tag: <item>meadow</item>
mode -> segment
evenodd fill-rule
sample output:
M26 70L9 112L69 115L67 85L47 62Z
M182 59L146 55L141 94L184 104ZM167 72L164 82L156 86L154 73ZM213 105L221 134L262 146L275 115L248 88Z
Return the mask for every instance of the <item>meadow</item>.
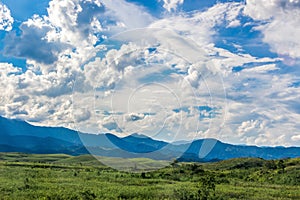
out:
M149 165L149 172L144 172L137 169L132 172L118 171L103 165L91 155L72 156L63 154L34 154L12 153L0 153L0 199L114 199L267 199L289 199L300 200L300 158L276 160L265 160L257 158L241 158L222 161L211 163L182 163L175 161L167 167L157 170L151 171L152 167L160 164L164 161L157 161L146 159L135 159L135 162L141 163L144 167ZM126 162L130 162L129 158Z

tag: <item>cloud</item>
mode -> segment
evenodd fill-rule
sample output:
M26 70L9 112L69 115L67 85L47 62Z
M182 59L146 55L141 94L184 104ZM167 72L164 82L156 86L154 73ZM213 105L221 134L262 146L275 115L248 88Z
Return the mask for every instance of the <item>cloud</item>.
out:
M250 144L262 145L267 142L267 143L275 146L277 145L296 144L291 138L298 129L299 125L298 121L300 118L298 106L294 107L291 101L295 101L295 98L299 98L300 92L295 88L289 88L290 83L298 76L295 74L281 74L280 71L279 65L276 65L276 70L274 71L272 66L261 64L263 65L257 67L246 69L236 73L231 74L227 77L223 79L225 83L230 83L230 85L226 86L228 111L226 115L228 127L226 129L226 134L222 137L231 137L231 141L235 140L244 142ZM238 130L234 140L232 136L236 133L237 129ZM280 140L274 140L273 137L280 138ZM284 133L284 137L280 136Z
M234 27L240 24L238 17L244 5L237 3L225 3L223 4L217 4L213 6L202 12L199 11L190 13L181 13L177 15L173 15L156 21L149 26L152 28L159 28L172 30L179 34L186 39L191 39L195 44L200 46L203 48L210 43L214 43L214 36L217 35L217 27L221 26L230 27Z
M0 31L3 30L7 31L11 31L12 29L12 25L14 21L14 20L11 15L10 10L7 8L8 7L0 2Z
M75 122L77 123L80 122L85 121L89 119L90 119L91 115L90 111L87 109L82 108L80 109L76 109L73 113Z
M24 74L21 69L17 68L10 64L0 63L1 73L0 89L2 102L0 105L0 114L7 117L20 118L29 121L36 122L45 125L57 126L71 121L72 105L70 96L66 94L63 90L59 90L60 96L54 96L57 98L49 98L47 91L52 85L55 85L56 79L61 79L56 76L49 75L45 76L37 75L28 69Z
M294 141L300 141L300 135L295 135L290 138Z
M293 125L299 117L297 113L281 116L282 111L288 113L287 103L283 97L275 98L271 95L282 93L293 79L293 75L280 75L281 69L279 63L282 59L274 58L257 58L245 53L233 53L225 49L214 47L210 33L214 34L215 27L225 22L229 25L230 21L234 21L234 17L224 18L231 7L241 8L240 4L224 5L218 5L204 12L195 13L191 15L175 16L165 19L158 20L151 25L151 29L142 30L143 34L137 34L142 31L133 31L119 36L128 43L120 47L116 46L107 52L102 59L96 59L92 66L92 62L85 66L86 73L91 70L87 75L88 79L94 76L92 83L106 84L108 90L114 89L114 98L123 99L125 102L115 101L114 110L124 114L115 116L115 121L122 130L126 130L122 134L131 133L144 127L163 127L161 134L166 139L172 140L173 135L169 132L177 133L178 129L181 133L176 137L183 139L189 136L196 137L215 137L230 142L253 144L261 145L267 142L271 145L292 144L288 137L281 137L281 131L288 130L287 136L293 133L297 128ZM149 69L152 63L158 63L171 68L173 66L174 70L182 73L183 80L179 81L178 77L174 74L164 74L164 78L172 75L172 79L160 78L161 81L169 80L171 82L160 82L175 90L181 88L182 93L177 93L183 98L181 107L189 107L193 105L208 105L216 109L213 116L204 118L199 122L201 114L207 116L208 113L202 113L198 110L192 115L188 112L181 111L177 113L172 111L177 108L173 105L163 112L145 99L135 103L136 109L134 113L145 113L145 111L138 110L139 106L145 105L139 108L148 108L147 105L152 105L152 110L155 115L147 116L141 120L124 122L124 117L133 112L127 112L127 100L132 91L130 87L135 88L136 84L142 84L138 80L149 81L152 73L158 70L157 74L162 74L164 70L159 70L153 67L153 71L149 70L144 71L135 67L147 64ZM98 93L102 98L99 110L110 109L108 101L110 94ZM197 89L196 101L192 101L195 94L192 90L186 89L192 86ZM273 142L270 132L282 139ZM197 27L204 32L199 36L199 31L191 30L190 27ZM242 66L242 70L236 73L233 69L238 66ZM176 32L160 30L159 27L172 29ZM196 42L191 46L189 38ZM144 44L140 42L143 38L147 38ZM148 91L156 91L155 86ZM144 73L148 75L147 78L142 78ZM299 92L293 91L296 97ZM170 102L171 98L163 97ZM182 55L183 59L179 59L178 55ZM184 62L184 58L192 63ZM179 19L176 25L174 19ZM182 86L173 83L174 80ZM159 105L166 105L163 101ZM123 87L130 84L129 88ZM164 49L170 50L165 53ZM223 94L225 89L227 94ZM226 95L228 99L225 103ZM276 107L276 111L271 110ZM201 45L202 49L197 46Z
M257 25L256 30L260 30L263 34L263 41L267 43L271 46L271 50L275 52L280 55L287 55L293 58L299 58L300 54L298 50L300 47L300 43L298 39L298 35L300 34L300 17L299 19L300 11L300 2L296 0L289 1L279 0L268 1L252 0L247 0L246 5L243 13L262 23L258 27Z
M250 121L246 121L242 122L242 123L238 128L238 134L241 136L245 136L245 134L253 133L252 134L252 135L256 135L262 130L259 130L263 128L263 124L262 124L257 120L248 120Z
M125 26L125 30L137 28L142 28L147 26L156 19L150 14L142 7L128 2L123 0L118 0L114 1L108 0L101 0L108 9L108 15L110 16L114 16L118 19L119 23Z
M205 57L205 52L200 50L198 52L196 46L173 32L162 29L147 28L149 29L130 31L120 35L109 42L109 44L115 44L115 41L125 41L121 47L112 45L103 58L97 58L84 65L84 70L88 83L97 89L95 95L91 88L84 92L92 96L96 95L97 99L94 103L96 110L100 111L98 117L100 119L107 119L106 114L103 114L105 110L111 113L121 113L117 115L113 114L114 121L123 132L123 136L135 132L150 134L163 139L173 140L174 138L185 139L189 132L198 132L199 126L204 133L214 118L222 118L222 114L217 114L212 117L202 117L207 114L195 108L201 103L209 105L210 98L209 96L212 91L215 92L215 88L221 89L220 85L216 84L208 90L201 80L201 75L205 75L207 79L216 82L216 77L218 73L209 73L205 62L192 64L184 59L191 59L191 62L198 59ZM190 112L174 112L174 108L188 107ZM202 94L195 94L194 89L199 89ZM120 133L112 128L110 131L116 134ZM133 121L130 116L135 113ZM143 31L143 35L137 34ZM132 37L132 35L138 35L138 37ZM199 123L199 117L203 119ZM140 40L144 42L141 45ZM178 75L178 71L182 73Z
M145 114L143 113L130 113L129 115L125 116L127 122L128 121L134 121L143 120L145 118Z
M8 56L19 57L34 61L40 64L50 65L60 60L65 55L73 58L73 60L77 59L78 68L98 51L97 44L109 36L130 28L138 28L146 26L153 20L152 16L138 6L124 1L101 1L95 0L91 1L75 0L70 1L66 0L51 0L47 9L48 15L40 16L36 15L21 24L19 28L22 34L12 33L6 37L5 54ZM134 18L132 15L134 12Z
M44 64L51 64L57 60L57 56L63 47L60 43L54 42L49 42L46 37L48 31L53 30L55 28L44 19L40 17L35 15L33 18L21 24L20 29L22 32L22 36L17 36L16 33L11 32L6 38L6 45L5 43L4 53L9 56L32 59Z
M105 6L97 1L81 1L74 0L70 1L66 0L60 1L56 0L52 0L49 4L48 13L47 17L49 21L56 29L48 32L48 36L49 40L57 40L63 43L67 43L75 48L79 48L88 44L93 45L97 40L93 34L103 31L104 28L100 22L99 23L98 17L102 16L105 11Z
M198 71L197 69L193 68L189 68L188 73L188 74L185 78L186 81L192 86L196 88L198 88L201 77L201 76Z
M275 70L279 70L279 68L275 65L277 64L267 64L269 65L264 65L256 67L250 68L245 69L244 72L252 72L265 73Z
M122 15L115 16L117 7L114 7L114 12L103 4L98 1L54 1L49 2L48 15L40 16L36 15L21 24L19 28L20 32L12 32L6 36L5 41L4 51L7 56L17 57L21 57L26 59L27 68L24 73L18 68L6 63L0 63L3 69L0 84L3 90L0 98L0 102L4 104L0 108L0 114L7 117L20 118L41 125L58 126L63 125L70 128L79 128L73 126L73 121L82 125L84 131L93 132L99 132L93 110L89 109L79 112L82 116L73 112L69 104L65 105L70 99L75 81L83 89L93 84L88 84L85 76L81 70L82 64L86 62L99 51L103 47L95 45L102 38L104 34L112 34L125 29L120 25L122 16L134 10L139 10L140 17L132 24L129 18L126 19L132 28L136 25L143 26L143 22L148 23L149 15L145 14L146 20L142 17L144 12L134 5L127 3L121 3L117 5L126 6L132 10L125 9ZM9 92L3 89L9 88Z
M158 1L162 1L164 2L163 6L168 12L175 11L176 11L176 10L178 6L178 5L182 5L184 2L184 0L160 0Z

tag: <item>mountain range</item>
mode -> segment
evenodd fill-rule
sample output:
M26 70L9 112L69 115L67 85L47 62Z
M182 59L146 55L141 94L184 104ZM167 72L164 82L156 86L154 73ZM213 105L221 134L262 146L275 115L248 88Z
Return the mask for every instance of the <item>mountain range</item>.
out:
M102 134L92 134L80 133L76 131L60 127L44 127L34 126L26 122L18 120L0 117L0 152L13 152L36 153L63 153L73 155L87 154L90 153L94 155L113 157L131 158L144 157L159 160L169 160L176 159L180 161L193 161L206 162L243 157L257 157L265 159L275 159L300 157L300 147L264 147L228 144L214 139L201 139L190 142L185 141L170 143L153 139L147 136L136 133L125 137L118 137L110 133Z

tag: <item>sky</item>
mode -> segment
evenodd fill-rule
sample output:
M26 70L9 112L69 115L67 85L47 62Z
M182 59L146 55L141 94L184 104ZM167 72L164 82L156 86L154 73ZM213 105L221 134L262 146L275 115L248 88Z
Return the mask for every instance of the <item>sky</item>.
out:
M206 0L18 0L14 1L0 0L0 116L13 119L20 119L39 126L63 127L89 133L112 133L122 137L135 133L143 134L158 139L168 141L193 140L199 138L215 138L227 143L266 146L300 146L300 140L300 8L300 0Z

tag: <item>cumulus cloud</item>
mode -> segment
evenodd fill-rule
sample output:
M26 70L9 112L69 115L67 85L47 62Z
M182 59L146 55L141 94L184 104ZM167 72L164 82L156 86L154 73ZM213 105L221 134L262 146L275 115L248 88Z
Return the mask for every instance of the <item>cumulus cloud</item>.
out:
M18 118L44 125L57 126L63 125L68 126L73 119L71 117L72 111L71 96L63 90L58 90L56 95L54 96L49 90L52 86L55 87L57 80L62 79L59 76L51 74L44 76L37 75L30 70L28 70L22 74L22 70L10 64L0 63L1 73L0 89L2 102L0 105L0 112L2 116L13 118Z
M49 21L56 29L48 32L47 36L49 40L57 40L61 42L70 44L76 48L78 47L87 46L88 44L92 45L96 42L97 38L93 34L101 31L104 29L98 19L99 16L104 13L105 10L104 5L96 1L66 1L68 0L60 1L54 0L49 3L48 13L47 17Z
M46 34L50 31L54 29L54 27L42 18L36 15L31 19L28 20L28 21L21 24L20 29L22 31L22 35L18 36L13 32L6 38L6 42L4 52L8 56L26 58L38 61L38 62L46 64L51 64L57 60L57 55L61 50L63 46L60 43L47 41Z
M76 123L88 120L91 116L91 114L89 110L87 109L80 108L82 109L77 109L73 112L74 118Z
M258 120L248 120L250 121L246 121L242 122L242 123L238 128L238 134L241 136L245 136L243 135L248 134L252 132L252 135L257 135L257 132L258 134L263 127L263 123L262 125Z
M14 21L14 20L11 15L10 10L7 8L8 7L0 2L0 31L3 30L8 31L12 30L12 25Z
M188 73L189 74L185 77L185 81L186 79L190 85L191 84L193 87L198 88L201 77L197 69L193 68L189 68Z
M99 50L97 44L109 36L121 31L131 28L140 28L148 25L153 19L148 13L136 5L122 1L101 1L95 0L91 1L75 0L70 1L66 0L61 1L55 0L51 0L47 9L48 15L41 16L35 15L20 25L21 34L13 33L7 36L6 41L5 53L9 56L19 57L34 61L38 63L48 65L65 58L65 55L70 57L77 62L78 67L85 62ZM131 13L135 14L134 18Z

